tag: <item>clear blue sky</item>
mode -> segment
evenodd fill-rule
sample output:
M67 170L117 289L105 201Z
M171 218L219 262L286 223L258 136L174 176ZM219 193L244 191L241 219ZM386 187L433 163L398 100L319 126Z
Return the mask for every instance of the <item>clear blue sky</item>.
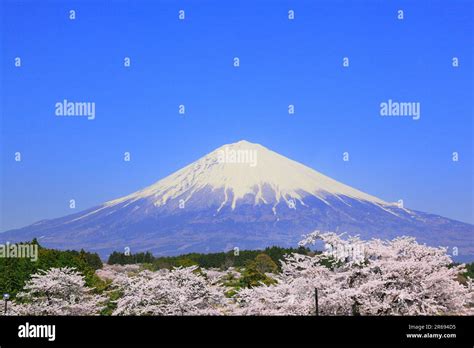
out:
M71 213L68 199L75 198L78 211L127 194L153 183L223 144L245 139L265 146L347 184L388 201L404 200L406 207L473 223L473 2L468 0L434 1L242 1L202 0L196 1L3 1L0 9L1 29L1 231L30 224L40 219L58 217ZM389 99L421 102L421 120L379 117L379 104ZM65 98L74 101L96 102L96 119L55 117L54 105ZM127 69L122 66L125 55L132 58L132 66ZM288 116L287 104L296 104L296 115ZM186 116L178 115L178 104L186 104ZM237 69L231 65L234 56L240 57L241 67ZM456 69L451 66L452 56L459 57L460 67ZM289 9L295 10L296 19L290 22L286 16ZM405 20L399 21L396 17L398 8L405 11ZM124 151L131 151L132 162L123 162ZM179 9L186 10L186 21L178 21ZM22 60L22 68L14 68L14 59L18 55ZM450 159L453 151L459 152L460 161L455 163ZM76 10L77 20L68 20L69 9ZM341 67L344 56L350 57L350 68ZM15 151L22 152L22 163L14 162ZM342 162L343 151L350 152L350 162Z

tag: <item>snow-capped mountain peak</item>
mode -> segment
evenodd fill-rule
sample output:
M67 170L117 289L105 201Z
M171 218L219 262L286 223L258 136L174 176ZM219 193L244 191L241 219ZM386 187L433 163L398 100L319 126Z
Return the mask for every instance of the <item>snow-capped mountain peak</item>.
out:
M217 211L228 205L234 209L244 197L253 197L254 204L272 204L274 208L280 202L298 201L301 205L305 205L304 199L308 196L314 196L325 202L325 196L331 195L343 198L343 196L384 205L388 203L336 181L302 164L287 158L261 145L242 140L235 143L224 145L178 171L141 190L124 197L107 202L106 206L114 205L125 202L133 202L140 199L151 200L156 207L164 205L171 200L180 199L187 202L197 193L205 189L222 196L220 205Z

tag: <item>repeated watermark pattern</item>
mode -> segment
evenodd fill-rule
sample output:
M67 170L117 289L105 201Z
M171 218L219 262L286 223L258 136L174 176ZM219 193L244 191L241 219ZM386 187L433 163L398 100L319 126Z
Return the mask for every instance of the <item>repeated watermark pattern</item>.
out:
M31 244L26 243L16 244L8 242L4 244L0 244L0 258L24 258L29 259L33 262L36 262L38 259L38 244L33 243Z
M232 149L228 146L226 146L217 152L217 159L218 163L237 164L246 164L251 167L256 167L258 163L258 151L255 149Z
M74 102L64 99L64 100L55 104L55 115L65 117L87 117L88 120L94 120L96 115L96 106L95 102Z
M421 109L420 102L397 102L390 99L386 102L380 103L380 116L406 117L410 117L414 120L419 120L421 116Z

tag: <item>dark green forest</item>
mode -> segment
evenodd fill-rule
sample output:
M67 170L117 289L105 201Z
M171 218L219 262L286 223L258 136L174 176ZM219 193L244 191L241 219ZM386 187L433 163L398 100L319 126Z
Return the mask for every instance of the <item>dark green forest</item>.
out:
M0 292L9 294L13 297L22 289L26 281L29 280L31 275L41 270L58 267L74 267L85 276L86 282L88 286L96 286L100 280L95 274L95 270L102 268L102 262L98 254L87 252L83 250L77 251L71 250L63 251L44 248L40 246L35 238L31 243L19 243L22 244L34 244L38 245L38 260L33 262L28 258L0 258Z
M227 269L230 267L245 267L249 261L253 261L259 254L264 254L269 256L277 266L279 270L281 261L286 254L297 253L304 254L308 254L312 251L306 248L285 248L274 246L261 250L240 250L236 256L233 250L226 252L210 253L206 254L200 253L190 253L177 256L163 257L155 257L149 252L132 254L126 255L125 253L113 252L109 257L107 264L141 264L143 263L150 264L152 269L157 269L177 267L181 266L185 267L195 265L204 268L214 268Z

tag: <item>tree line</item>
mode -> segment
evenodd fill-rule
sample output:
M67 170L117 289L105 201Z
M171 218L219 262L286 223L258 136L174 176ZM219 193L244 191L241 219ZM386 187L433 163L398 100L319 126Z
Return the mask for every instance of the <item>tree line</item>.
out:
M227 269L230 267L243 267L247 266L249 262L254 261L257 256L261 254L267 255L277 266L278 270L281 267L280 262L287 254L297 253L306 255L312 252L307 248L302 247L298 248L286 248L273 246L260 250L240 250L236 254L233 250L226 252L210 253L206 254L202 253L190 253L177 256L171 256L155 257L149 252L141 252L133 254L127 254L115 251L110 254L107 263L111 265L116 264L122 265L129 264L149 264L152 270L163 269L170 269L174 267L180 267L198 266L204 268L214 268Z

